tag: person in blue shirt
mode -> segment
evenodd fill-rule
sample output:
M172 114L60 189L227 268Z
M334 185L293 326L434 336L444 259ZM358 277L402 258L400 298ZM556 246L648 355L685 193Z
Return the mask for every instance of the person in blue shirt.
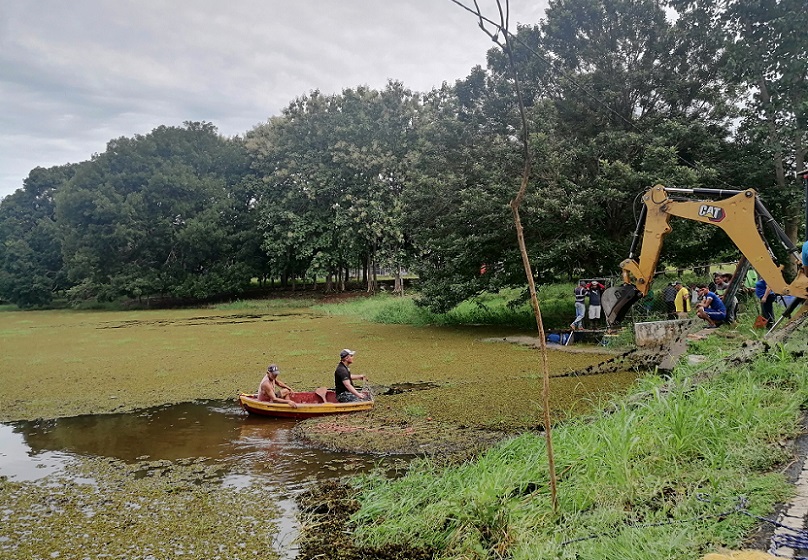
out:
M808 240L803 244L802 249L801 257L803 273L808 277Z
M769 328L774 324L774 315L773 306L776 296L767 285L764 279L760 278L756 283L755 290L756 297L760 300L761 308L761 314L766 320L766 327Z
M707 328L715 328L726 321L726 308L723 302L719 296L713 292L709 291L706 285L700 285L697 290L701 299L698 307L697 316L705 320L708 324Z

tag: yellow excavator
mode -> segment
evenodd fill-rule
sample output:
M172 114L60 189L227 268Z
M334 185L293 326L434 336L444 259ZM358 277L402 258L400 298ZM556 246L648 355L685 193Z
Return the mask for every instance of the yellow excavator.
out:
M725 232L743 255L738 265L728 292L732 293L743 280L750 265L776 294L793 297L782 318L791 318L794 311L799 308L798 316L806 310L805 302L808 298L808 278L803 274L800 248L795 245L761 202L754 189L733 190L697 188L692 189L674 188L657 185L645 191L642 198L643 204L633 237L628 258L620 263L623 285L609 288L602 294L601 302L608 325L615 325L623 319L634 303L648 294L659 262L664 237L672 231L670 221L674 216L719 227ZM764 227L768 228L796 262L798 274L790 284L784 277L783 270L762 233ZM638 258L636 253L641 237L642 243Z

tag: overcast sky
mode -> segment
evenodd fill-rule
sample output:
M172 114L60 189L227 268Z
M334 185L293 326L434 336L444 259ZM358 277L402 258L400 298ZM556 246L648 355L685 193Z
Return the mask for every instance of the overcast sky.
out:
M1 0L0 5L0 198L19 188L31 169L84 161L104 151L109 139L147 133L159 125L176 126L187 120L212 122L224 136L243 134L278 113L295 98L315 90L330 94L361 85L383 89L388 79L400 80L410 89L422 92L467 76L473 65L485 65L485 52L494 44L479 29L473 16L449 0L115 0ZM535 24L544 16L547 0L511 0L511 30L519 23ZM494 0L478 1L489 18L497 20Z

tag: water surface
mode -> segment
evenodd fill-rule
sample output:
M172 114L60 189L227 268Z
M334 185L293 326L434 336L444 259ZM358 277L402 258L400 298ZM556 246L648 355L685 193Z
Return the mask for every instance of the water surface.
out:
M247 416L235 402L211 401L158 407L127 414L100 415L0 424L0 476L17 481L36 481L49 475L64 473L65 466L81 457L107 457L127 462L196 460L227 466L221 484L243 488L257 480L276 489L281 516L278 520L279 534L275 541L282 558L293 558L297 551L293 543L297 530L294 496L313 482L380 467L388 468L392 474L406 465L406 459L330 452L308 447L295 440L291 434L296 421Z

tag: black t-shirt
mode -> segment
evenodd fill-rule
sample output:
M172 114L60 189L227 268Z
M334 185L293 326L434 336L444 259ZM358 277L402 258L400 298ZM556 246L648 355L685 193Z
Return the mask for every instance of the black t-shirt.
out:
M344 392L349 392L344 383L345 380L351 380L351 374L349 368L342 362L340 362L337 367L335 371L335 391L337 395L339 395Z
M601 305L601 286L598 284L592 284L589 288L589 304L593 306L597 306Z

